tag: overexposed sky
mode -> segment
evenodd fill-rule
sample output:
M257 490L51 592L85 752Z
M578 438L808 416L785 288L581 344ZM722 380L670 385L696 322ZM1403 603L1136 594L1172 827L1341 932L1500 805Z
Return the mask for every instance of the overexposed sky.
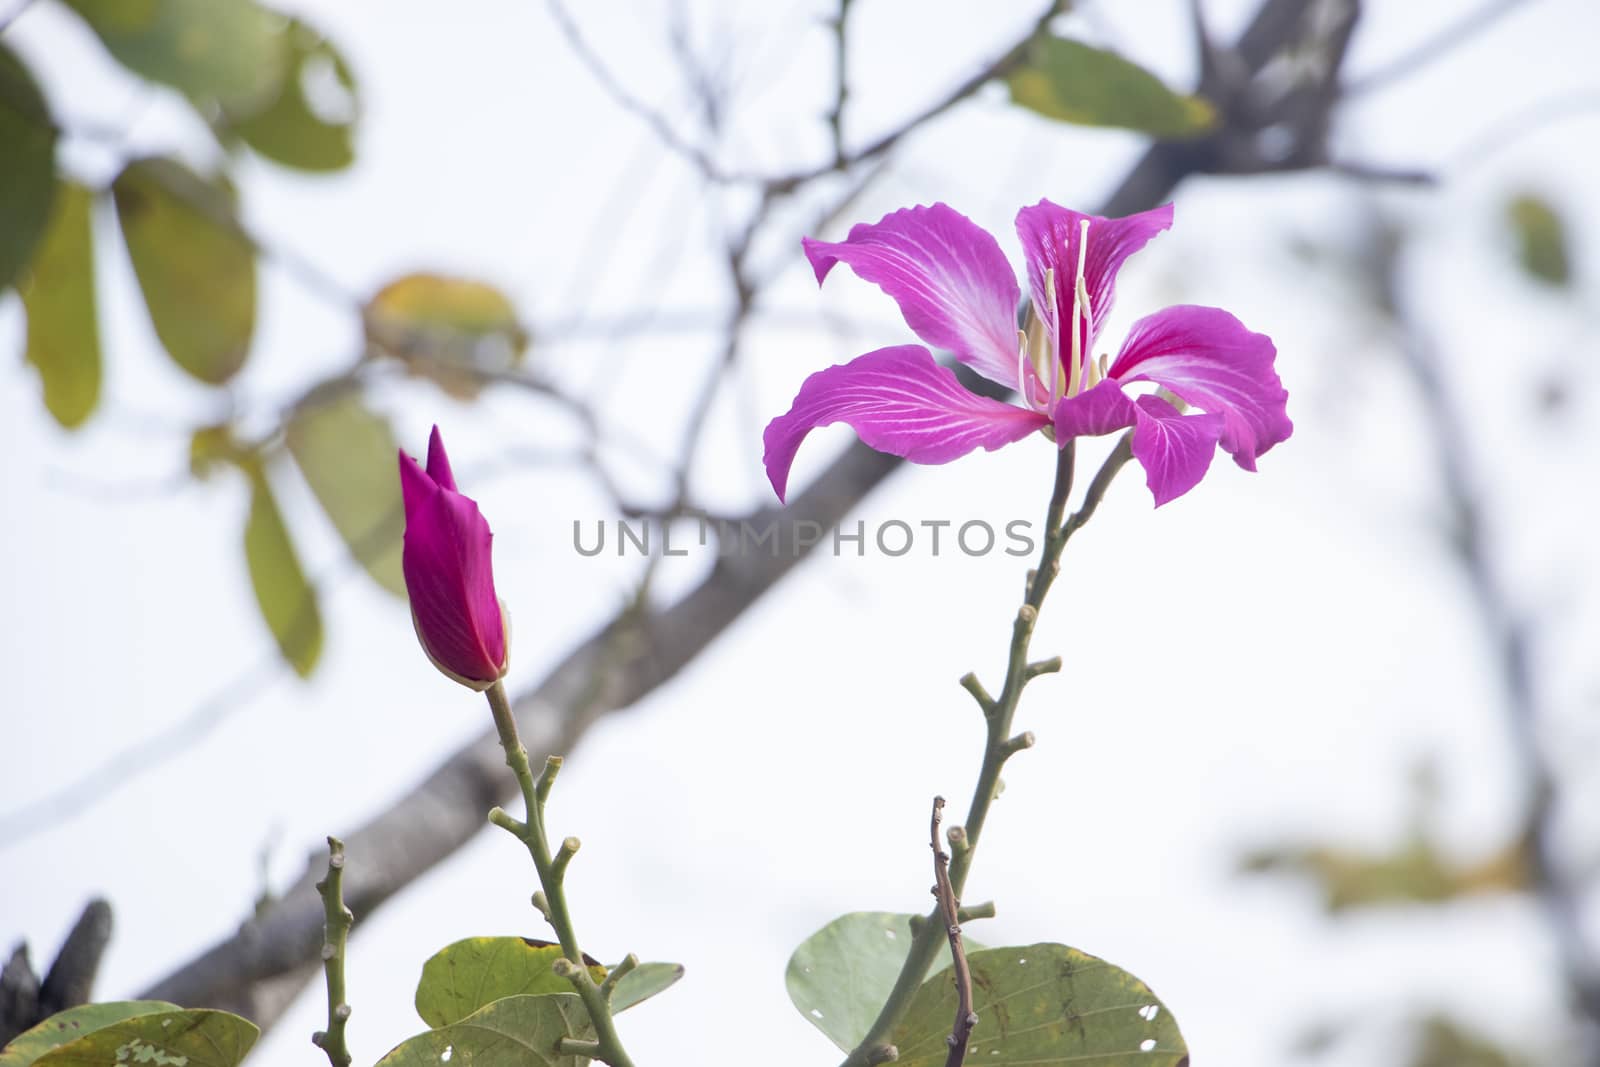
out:
M1327 1063L1375 1063L1408 1011L1440 1005L1507 1039L1545 1034L1557 1008L1551 949L1529 904L1497 897L1327 921L1299 885L1233 874L1241 850L1290 837L1383 849L1405 833L1411 766L1431 755L1442 778L1441 836L1466 857L1496 847L1517 823L1516 780L1469 599L1440 544L1435 477L1408 382L1360 314L1351 283L1294 258L1285 235L1345 243L1365 217L1362 190L1326 176L1193 180L1178 192L1176 227L1128 264L1108 338L1148 310L1176 301L1222 305L1276 340L1297 433L1248 476L1221 457L1201 489L1156 513L1132 470L1069 552L1033 647L1067 657L1064 674L1035 684L1017 719L1040 743L1013 762L966 896L1000 907L973 935L990 945L1057 939L1117 962L1152 984L1207 1061L1266 1067L1314 1020L1372 1024ZM928 800L937 792L966 803L983 734L957 678L969 668L996 686L1027 562L918 548L904 558L813 558L670 686L595 728L569 760L552 802L553 831L585 840L569 881L588 951L686 963L687 980L622 1020L637 1062L739 1062L742 1047L781 1067L838 1060L786 1001L782 968L795 943L842 911L926 907ZM629 434L669 450L714 349L726 293L715 249L748 204L712 193L598 90L537 2L462 4L283 2L332 35L355 66L367 107L354 169L322 179L247 161L240 174L248 220L359 294L415 268L468 273L503 285L543 335L531 358L589 395ZM1483 150L1478 137L1534 103L1597 89L1589 51L1600 17L1586 0L1534 0L1443 62L1349 107L1337 144L1353 160L1446 168L1442 188L1382 194L1419 234L1407 271L1464 404L1518 602L1544 620L1540 665L1562 768L1592 780L1600 748L1593 498L1597 436L1593 262L1580 259L1580 297L1562 304L1516 273L1497 212L1509 192L1542 189L1570 213L1580 253L1600 246L1600 217L1583 195L1600 185L1599 116L1571 118ZM226 407L171 369L159 352L108 216L97 231L108 380L103 410L82 434L57 431L19 358L1 395L0 702L0 819L254 677L271 652L243 571L243 487L186 481L187 432ZM125 997L238 926L263 884L288 885L325 836L358 826L485 724L482 702L437 676L418 651L404 607L353 575L324 603L329 644L310 684L277 673L180 757L0 853L0 938L27 938L44 963L89 895L106 894L118 919L98 994ZM516 620L512 688L529 684L626 598L639 561L577 556L570 524L607 516L605 498L579 473L507 465L505 454L570 441L559 412L504 394L467 409L418 384L374 396L415 452L438 421L463 481L495 526L497 583ZM694 472L703 499L729 509L766 499L758 434L811 370L910 337L890 300L841 271L819 295L796 243L816 204L790 210L757 260L778 270ZM1010 216L1041 197L1092 208L1139 150L1136 137L1050 125L983 93L912 139L847 221L943 199L991 229L1019 265ZM349 968L352 1046L368 1063L421 1027L410 1001L422 960L446 943L472 934L538 933L526 855L505 834L490 832L356 928ZM831 65L818 4L695 4L696 42L734 78L729 163L778 171L820 156ZM867 140L985 63L1032 18L1036 5L862 0L852 8L852 136ZM127 81L54 3L41 2L5 35L36 67L63 122L128 123L134 149L205 151L174 102ZM265 266L258 340L237 396L254 425L355 354L360 324L280 269ZM861 507L864 522L1038 518L1048 491L1051 450L1034 440L942 468L904 469ZM688 123L660 5L581 5L587 35L633 90ZM1183 3L1096 6L1065 24L1182 81L1190 76ZM1349 69L1377 70L1464 6L1436 1L1372 3ZM311 571L337 571L343 548L288 467L274 478ZM265 1065L315 1062L322 993L312 988L257 1052ZM674 328L639 338L571 327L649 310ZM838 427L806 442L792 484L805 484L849 437ZM103 145L73 143L67 163L89 182L108 181L118 163ZM1572 389L1559 418L1536 418L1536 384L1556 374ZM0 299L0 350L21 351L20 304ZM693 556L664 569L664 589L683 589L709 562ZM1217 26L1232 29L1250 4L1211 3ZM664 491L648 469L623 470L634 492Z

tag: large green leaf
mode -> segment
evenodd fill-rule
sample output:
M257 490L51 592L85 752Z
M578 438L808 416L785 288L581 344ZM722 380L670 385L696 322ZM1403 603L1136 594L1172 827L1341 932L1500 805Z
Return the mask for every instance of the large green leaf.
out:
M1103 960L1059 944L1043 944L970 952L974 1010L979 1017L968 1044L968 1063L994 1067L1186 1067L1189 1056L1175 1019L1142 981ZM940 974L923 983L890 1040L898 1049L900 1067L944 1067L958 997L951 975Z
M592 1041L593 1031L579 997L570 992L542 995L519 995L496 1000L464 1019L410 1038L384 1056L376 1067L440 1067L441 1062L453 1067L580 1067L588 1061L575 1056L561 1056L555 1049L562 1036Z
M85 187L63 182L44 238L20 288L27 315L27 359L41 376L45 406L63 428L75 428L88 419L99 399L102 377L101 355L96 307L91 218L93 195Z
M1175 93L1148 71L1117 54L1063 38L1045 37L1034 43L1024 63L1013 70L1007 79L1013 102L1049 118L1080 125L1127 128L1170 140L1201 136L1215 124L1215 111L1204 99Z
M356 392L347 391L325 398L313 398L296 412L287 425L287 444L304 477L354 557L381 586L400 597L407 593L400 565L404 516L396 465L399 448L387 420L369 410Z
M891 992L911 945L911 915L885 912L855 912L837 918L805 940L790 957L785 976L787 991L796 1008L842 1050L851 1051L866 1035ZM963 941L969 952L982 947L964 936ZM942 950L941 958L948 959L948 953Z
M153 1067L236 1067L259 1037L258 1027L244 1018L219 1010L175 1010L138 1015L109 1025L53 1049L35 1061L36 1067L110 1067L121 1064L147 1064Z
M304 572L265 474L258 467L245 468L251 483L251 501L244 539L247 563L258 606L285 659L301 677L308 677L318 661L323 643L323 628L317 597Z
M1549 200L1536 194L1524 193L1513 198L1507 205L1506 212L1516 238L1519 261L1526 272L1535 279L1555 287L1567 287L1573 280L1565 226L1559 212Z
M0 166L0 290L10 285L29 261L44 232L55 193L54 154L57 135L44 98L28 69L0 42L0 146L4 146L4 162Z
M299 20L292 20L283 32L288 54L288 69L270 103L247 114L226 114L227 123L253 150L279 163L306 171L329 172L347 168L354 160L353 134L357 113L354 76L345 60L325 38Z
M216 385L227 381L241 368L248 354L255 321L256 259L253 248L233 223L233 195L223 182L204 180L171 159L145 159L129 163L113 182L113 195L125 240L155 331L174 362L199 380Z
M115 1023L140 1015L181 1010L177 1005L160 1001L126 1001L83 1005L68 1009L49 1017L0 1048L0 1067L28 1067L48 1051Z
M611 1006L613 1013L620 1013L664 991L683 977L685 970L681 964L657 962L644 962L618 980L612 995Z
M439 1028L459 1022L493 1002L509 996L572 993L571 981L555 975L551 967L562 954L561 946L517 937L479 937L460 940L439 951L425 963L414 1001L419 1015L430 1027ZM605 978L605 967L590 963L591 973L597 981Z
M176 88L198 104L216 103L235 109L250 110L267 102L285 77L285 42L280 32L281 18L250 0L66 0L83 17L113 56L126 67L145 78Z

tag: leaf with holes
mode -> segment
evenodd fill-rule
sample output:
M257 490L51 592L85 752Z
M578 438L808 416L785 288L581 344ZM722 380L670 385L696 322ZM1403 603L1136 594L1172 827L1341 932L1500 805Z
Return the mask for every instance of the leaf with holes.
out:
M117 213L133 267L157 336L175 362L194 377L211 384L224 384L242 367L250 347L256 311L256 261L253 247L235 227L233 193L223 181L203 179L172 159L150 158L129 163L111 185Z
M357 392L347 391L311 398L297 409L285 428L288 448L307 482L352 555L383 588L403 598L406 591L400 564L404 513L395 466L398 446L388 420L366 408Z
M442 1062L473 1067L580 1067L590 1061L576 1056L562 1056L557 1051L557 1042L564 1037L592 1041L594 1032L578 995L569 992L540 995L519 995L496 1000L463 1019L410 1038L385 1055L375 1067L438 1067Z
M1187 1067L1188 1053L1175 1019L1142 981L1107 962L1060 944L1045 943L969 953L975 1011L979 1018L968 1043L968 1063L997 1067ZM958 999L952 974L931 977L919 989L889 1041L898 1048L900 1067L943 1067Z
M269 99L285 75L285 42L279 29L281 17L249 0L67 0L119 62L140 76L175 88L200 105L220 104L232 108L256 108Z
M288 70L273 99L264 106L246 113L225 112L225 121L234 133L259 154L278 163L310 172L331 172L347 168L354 160L353 135L358 112L354 75L343 57L325 38L299 20L291 20L283 33L288 52Z
M81 185L62 183L46 235L20 286L27 322L26 360L39 372L46 408L61 426L70 430L84 423L98 403L102 377L101 349L97 323L91 218L92 193Z
M161 1012L181 1011L177 1005L160 1001L121 1001L77 1006L52 1015L0 1047L0 1067L29 1067L48 1051L115 1023L138 1016Z
M400 358L410 373L431 379L453 397L473 399L482 385L482 370L508 370L522 361L530 341L511 301L500 289L479 281L430 273L413 273L394 280L378 291L366 305L364 317L369 343L380 352Z
M34 250L43 236L56 190L54 160L57 136L43 96L27 67L0 43L0 144L5 146L5 163L0 168L0 290L11 284L33 256Z
M416 1012L431 1027L440 1028L459 1022L493 1002L510 996L564 993L572 992L571 982L554 974L551 967L562 954L561 946L517 937L481 937L459 940L434 955L424 965L415 996ZM607 972L598 962L585 958L596 981L603 980Z
M1079 125L1132 129L1164 139L1182 139L1200 136L1212 128L1217 118L1214 108L1202 98L1175 93L1146 69L1114 53L1064 38L1044 37L1033 43L1025 61L1006 77L1013 102L1048 118Z
M797 1010L843 1051L850 1051L863 1040L894 985L911 945L911 915L885 912L855 912L837 918L805 940L790 957L785 977L788 993ZM969 953L982 947L963 935L964 945ZM948 950L941 950L941 959L948 960Z
M265 474L259 467L248 466L244 469L251 482L251 501L244 539L247 563L258 606L284 658L302 678L309 676L319 659L323 641L323 629L316 592L307 579Z
M223 1010L169 1010L138 1015L110 1024L49 1051L34 1061L35 1067L105 1067L109 1064L147 1064L153 1067L237 1067L259 1037L259 1029L249 1021Z

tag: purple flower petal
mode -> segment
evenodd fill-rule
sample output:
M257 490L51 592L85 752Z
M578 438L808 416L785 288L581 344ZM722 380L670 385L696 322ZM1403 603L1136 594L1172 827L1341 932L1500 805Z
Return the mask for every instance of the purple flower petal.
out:
M1082 338L1083 352L1088 354L1113 304L1115 279L1124 261L1160 232L1170 227L1173 215L1172 204L1122 218L1106 218L1073 211L1043 199L1036 205L1019 210L1015 225L1024 250L1034 308L1052 338L1056 338L1064 365L1070 350L1070 338L1063 336L1056 322L1057 316L1070 317L1074 295L1082 220L1090 221L1088 249L1085 257L1084 282L1089 301L1088 327ZM1046 269L1054 270L1055 293L1045 292Z
M1249 331L1232 315L1218 308L1184 305L1167 308L1135 323L1108 375L1119 382L1153 381L1189 403L1222 417L1221 445L1243 469L1254 471L1256 457L1290 436L1293 426L1286 413L1287 394L1274 370L1275 347L1269 337Z
M432 429L430 436L426 470L429 477L440 486L453 492L457 491L457 487L438 427L435 425Z
M1133 455L1145 469L1147 484L1158 507L1182 495L1199 483L1209 467L1220 435L1223 431L1223 416L1209 413L1180 414L1174 406L1159 397L1145 396L1136 400L1136 420L1131 446Z
M834 243L805 239L802 243L820 285L837 261L847 264L860 277L877 285L897 302L909 327L927 344L947 350L991 381L1012 389L1017 387L1017 309L1021 294L1014 273L993 236L947 205L940 203L900 210L884 217L879 223L854 225L845 241Z
M406 522L403 543L402 566L417 632L426 652L440 669L466 684L481 688L503 676L507 659L504 620L494 586L491 559L492 533L474 501L455 491L447 458L436 429L430 443L429 472L425 472L413 458L401 451L399 465Z
M853 427L862 441L874 449L924 464L943 464L981 447L992 450L1025 437L1048 423L1048 416L974 394L962 385L951 370L936 363L928 350L917 344L877 349L846 363L814 373L804 381L789 412L771 421L764 433L766 471L780 500L785 500L788 474L801 442L812 429L842 421Z
M1062 398L1055 411L1054 424L1058 442L1078 436L1096 436L1116 431L1135 424L1136 412L1134 404L1123 392L1117 382L1106 380L1077 396Z

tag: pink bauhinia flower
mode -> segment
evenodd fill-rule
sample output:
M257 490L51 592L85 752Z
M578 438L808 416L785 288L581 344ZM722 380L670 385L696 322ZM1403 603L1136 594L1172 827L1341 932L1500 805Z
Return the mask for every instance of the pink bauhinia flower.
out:
M508 664L508 631L503 606L496 595L491 564L492 534L475 501L458 491L437 426L430 436L426 470L402 450L398 458L405 516L402 567L417 635L429 659L447 676L476 690L485 690L505 674Z
M1020 395L1016 405L972 393L921 344L881 348L812 375L803 384L789 412L771 421L764 434L766 471L781 500L798 446L812 429L840 421L851 426L866 445L926 465L949 462L981 446L990 451L1042 430L1060 445L1075 437L1101 435L1132 427L1132 448L1158 506L1184 494L1202 479L1219 444L1243 469L1255 471L1256 458L1291 434L1285 392L1274 370L1275 346L1222 309L1188 305L1168 307L1135 322L1114 359L1093 351L1112 304L1116 274L1126 259L1172 223L1172 206L1114 219L1082 214L1043 200L1018 212L1015 225L1025 253L1032 298L1032 318L1025 332L1015 326L1020 287L994 236L943 203L895 211L876 224L857 224L843 242L803 241L819 283L841 261L896 300L909 328L925 343L948 351L978 374Z

